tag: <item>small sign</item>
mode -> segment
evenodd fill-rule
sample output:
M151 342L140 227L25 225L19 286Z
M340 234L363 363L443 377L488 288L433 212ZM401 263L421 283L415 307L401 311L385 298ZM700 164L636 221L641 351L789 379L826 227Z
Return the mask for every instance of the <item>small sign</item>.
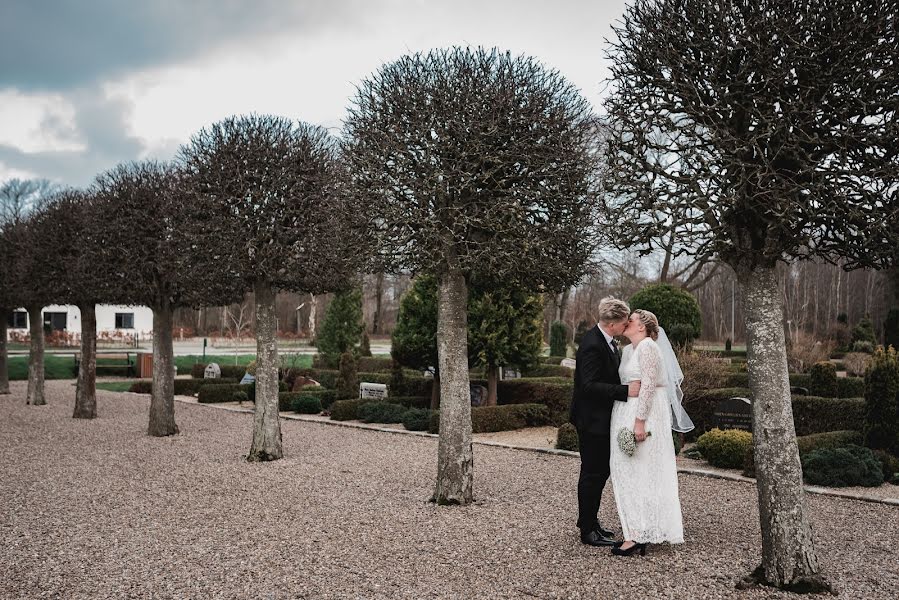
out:
M206 366L204 373L204 378L221 378L221 370L220 366L216 363L211 363Z
M426 378L434 378L436 373L436 369L433 367L428 367L428 368L422 371L422 376Z
M488 394L487 388L481 385L471 384L470 389L471 406L476 407L482 406L486 403Z
M522 376L520 372L512 368L506 367L502 367L502 380L516 379L520 379Z
M564 358L560 363L561 366L566 367L571 369L575 369L576 367L576 360L572 358Z
M714 412L714 416L716 425L719 429L739 429L752 432L752 405L750 399L741 397L735 397L725 400L719 401Z
M385 384L362 382L359 388L359 398L366 400L382 400L388 397L387 385Z

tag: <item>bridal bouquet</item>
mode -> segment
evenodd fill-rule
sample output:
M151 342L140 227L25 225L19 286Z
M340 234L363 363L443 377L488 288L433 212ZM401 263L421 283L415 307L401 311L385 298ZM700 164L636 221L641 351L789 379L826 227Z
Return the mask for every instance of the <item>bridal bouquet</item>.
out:
M624 454L632 457L636 449L637 441L634 431L628 428L622 428L618 431L617 440L619 447ZM646 432L647 437L651 436L651 432Z

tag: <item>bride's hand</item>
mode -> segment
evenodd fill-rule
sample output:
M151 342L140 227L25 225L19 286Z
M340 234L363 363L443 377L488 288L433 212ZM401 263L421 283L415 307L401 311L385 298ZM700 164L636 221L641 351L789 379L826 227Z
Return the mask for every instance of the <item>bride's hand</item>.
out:
M645 429L645 420L636 419L634 425L634 431L637 442L641 442L645 441L647 437Z

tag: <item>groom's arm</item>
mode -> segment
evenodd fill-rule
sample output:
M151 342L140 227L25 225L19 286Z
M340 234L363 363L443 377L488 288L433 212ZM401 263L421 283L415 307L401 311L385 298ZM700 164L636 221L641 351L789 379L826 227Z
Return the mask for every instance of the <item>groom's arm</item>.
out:
M599 398L602 402L611 403L615 401L627 402L628 392L628 385L605 383L600 381L604 361L598 348L592 347L582 353L578 366L581 371L584 391L592 397Z

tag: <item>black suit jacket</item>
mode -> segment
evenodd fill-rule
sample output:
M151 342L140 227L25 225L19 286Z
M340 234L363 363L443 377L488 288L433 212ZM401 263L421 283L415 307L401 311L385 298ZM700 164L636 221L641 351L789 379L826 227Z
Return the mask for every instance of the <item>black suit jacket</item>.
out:
M574 388L569 421L580 431L601 435L610 435L610 425L612 409L615 401L627 401L628 386L621 384L618 369L621 360L613 352L597 325L584 334L576 355L576 367L574 377Z

